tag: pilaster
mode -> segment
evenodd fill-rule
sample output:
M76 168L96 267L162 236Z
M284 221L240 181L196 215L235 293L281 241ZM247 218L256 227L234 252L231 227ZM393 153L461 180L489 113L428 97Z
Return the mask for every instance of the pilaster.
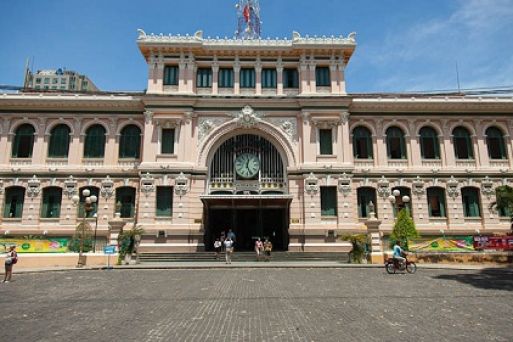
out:
M240 94L240 72L241 68L238 56L235 60L233 68L234 72L234 94L236 95Z
M276 65L277 79L277 95L283 95L283 71L284 69L281 57L280 57Z
M255 94L257 95L261 95L262 93L262 65L260 59L258 58L255 65L256 82L255 87L256 85Z
M217 61L217 58L215 58L213 63L212 64L212 95L217 95L219 90L218 83L219 85L219 65Z

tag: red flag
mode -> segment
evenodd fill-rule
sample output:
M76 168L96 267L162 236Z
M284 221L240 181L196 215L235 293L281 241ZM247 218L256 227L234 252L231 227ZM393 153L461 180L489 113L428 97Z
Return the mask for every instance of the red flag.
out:
M246 22L249 22L250 14L250 7L251 6L247 5L244 7L243 14L244 18Z

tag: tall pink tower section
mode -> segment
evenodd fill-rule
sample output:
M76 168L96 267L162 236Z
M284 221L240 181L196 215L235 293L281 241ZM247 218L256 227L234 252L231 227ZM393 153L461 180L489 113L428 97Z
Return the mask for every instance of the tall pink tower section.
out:
M238 20L238 27L235 33L237 38L246 40L251 39L259 39L261 34L261 25L262 23L260 17L260 6L258 0L239 0L236 5Z

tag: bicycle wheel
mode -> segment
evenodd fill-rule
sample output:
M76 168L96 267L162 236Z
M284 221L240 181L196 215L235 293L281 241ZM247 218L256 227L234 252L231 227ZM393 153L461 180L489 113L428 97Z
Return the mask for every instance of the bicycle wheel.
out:
M415 263L412 262L406 265L406 271L411 274L415 273L417 269L417 267Z
M386 270L388 274L395 274L396 272L396 270L393 263L387 263L385 266Z

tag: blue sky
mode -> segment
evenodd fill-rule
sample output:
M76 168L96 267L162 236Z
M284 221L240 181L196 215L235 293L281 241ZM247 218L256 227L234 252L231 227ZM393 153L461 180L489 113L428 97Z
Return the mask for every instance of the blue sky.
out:
M513 86L513 0L286 0L261 0L261 7L264 37L290 37L293 29L304 35L347 35L351 32L356 31L358 47L346 71L347 88L350 93L420 91L456 89L456 61L459 67L461 88ZM34 69L66 67L87 74L103 90L142 90L146 87L147 68L136 46L137 28L142 28L148 33L192 34L201 28L206 36L232 36L236 28L235 0L86 0L0 0L0 84L22 85L25 59L34 57Z

